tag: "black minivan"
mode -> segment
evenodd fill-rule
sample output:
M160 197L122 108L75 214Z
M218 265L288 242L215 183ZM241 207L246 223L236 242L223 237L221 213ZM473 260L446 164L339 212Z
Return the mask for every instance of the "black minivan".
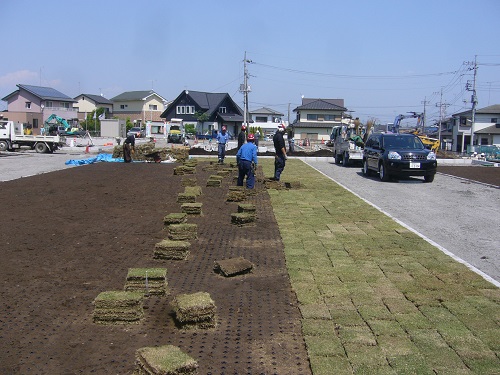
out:
M432 182L436 173L437 165L436 155L432 150L426 149L419 137L413 134L379 133L373 133L368 138L365 144L363 155L363 175L368 176L378 172L379 176L382 181L388 181L392 178L415 176L423 176L426 182Z

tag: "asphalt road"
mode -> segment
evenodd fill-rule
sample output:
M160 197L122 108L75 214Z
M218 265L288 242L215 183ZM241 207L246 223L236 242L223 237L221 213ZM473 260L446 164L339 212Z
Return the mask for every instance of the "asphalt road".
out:
M381 182L377 177L364 177L361 172L361 166L346 168L335 164L331 161L307 161L307 163L335 181L429 240L445 251L464 261L491 278L498 286L500 282L500 259L499 255L500 243L500 189L448 176L437 174L433 183L423 183L423 178L419 177L385 183Z

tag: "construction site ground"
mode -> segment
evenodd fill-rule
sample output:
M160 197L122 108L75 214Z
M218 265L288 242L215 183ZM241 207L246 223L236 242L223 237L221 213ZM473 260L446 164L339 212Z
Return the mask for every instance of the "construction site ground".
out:
M173 175L177 164L103 163L82 166L0 183L2 194L8 203L0 217L1 226L0 365L1 374L129 374L134 370L135 351L141 347L171 344L179 347L198 361L200 374L408 374L498 374L500 368L499 289L352 195L299 160L290 160L286 176L289 189L265 188L265 177L272 175L272 158L261 162L256 191L244 202L256 204L256 225L240 227L231 224L231 213L237 212L237 203L225 201L230 186L235 185L234 174L223 179L222 187L206 187L207 179L216 171L205 168L210 162L201 159L194 175L183 176ZM102 291L123 290L128 268L166 267L169 293L166 297L148 297L145 301L145 318L137 324L104 326L92 323L93 301ZM168 236L162 217L181 210L176 195L184 190L182 179L195 177L203 192L196 200L202 203L202 215L189 217L188 222L198 224L198 238L192 241L187 261L153 260L154 245ZM202 291L209 292L217 307L217 328L208 330L183 330L176 326L170 302L175 295ZM231 278L222 277L213 271L214 261L240 256L250 260L255 266L252 273Z

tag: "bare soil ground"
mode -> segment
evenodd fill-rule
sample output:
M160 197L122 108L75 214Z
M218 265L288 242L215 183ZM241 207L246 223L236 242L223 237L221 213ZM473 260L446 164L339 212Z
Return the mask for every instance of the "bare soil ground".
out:
M438 163L438 172L459 177L476 181L500 187L500 167L480 166L441 166L440 167Z
M268 194L260 181L256 196L250 197L245 203L255 203L257 208L257 225L248 227L238 227L231 224L231 213L237 212L237 203L226 202L228 187L234 184L232 177L226 177L221 188L205 186L208 176L216 172L202 170L203 162L197 166L195 176L204 193L196 201L203 203L203 216L189 218L188 223L198 224L198 239L191 241L191 254L186 261L154 260L153 246L169 234L163 224L163 216L181 211L176 195L183 191L182 177L172 173L176 164L98 163L1 183L2 195L7 202L0 217L1 234L0 301L0 374L130 374L135 368L135 351L141 347L171 344L179 347L199 362L199 374L311 374L301 330L300 314L295 295L291 289L284 259L283 246ZM128 269L136 267L167 267L169 295L165 297L150 297L145 300L145 318L138 324L105 326L92 323L93 301L102 291L123 290ZM217 307L217 328L209 330L182 330L176 326L169 303L175 295L200 291L209 292ZM226 279L212 271L215 261L239 256L249 259L255 266L252 273Z

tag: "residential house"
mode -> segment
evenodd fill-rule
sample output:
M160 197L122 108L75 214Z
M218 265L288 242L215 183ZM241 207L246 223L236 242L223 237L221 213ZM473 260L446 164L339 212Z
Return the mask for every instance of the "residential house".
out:
M133 122L135 126L145 127L147 122L151 123L151 133L162 133L163 122L160 117L164 110L167 100L152 90L147 91L133 91L125 92L110 99L113 104L113 117L125 120L128 119Z
M237 135L244 120L242 110L227 93L213 93L183 90L178 97L172 101L161 115L162 118L169 122L174 118L183 120L184 124L194 124L196 129L197 134L206 135L211 135L225 126L232 137Z
M287 124L283 119L284 114L269 108L265 107L255 110L249 111L249 122L251 127L257 127L262 129L261 133L265 135L273 134L276 130L278 124L283 123Z
M474 145L500 145L500 139L497 133L497 124L500 124L500 104L496 104L476 110L474 125ZM470 146L472 118L472 110L461 112L452 115L451 125L452 127L452 136L453 140L452 151L460 152L462 153L467 151L467 147Z
M18 89L1 99L8 103L7 112L3 112L4 119L25 123L32 128L33 134L40 134L45 121L53 114L65 119L70 124L78 122L77 111L73 106L75 100L53 88L38 86L17 84Z
M99 108L104 108L105 110L106 116L108 119L113 112L113 102L106 98L101 95L85 94L81 94L74 98L76 102L73 106L77 109L78 113L78 118L81 120L86 120L86 116Z
M329 140L330 134L333 126L340 125L344 114L347 110L344 106L344 99L322 99L302 98L302 104L293 110L297 115L296 119L290 126L293 131L295 140L306 139L310 141L325 141Z

